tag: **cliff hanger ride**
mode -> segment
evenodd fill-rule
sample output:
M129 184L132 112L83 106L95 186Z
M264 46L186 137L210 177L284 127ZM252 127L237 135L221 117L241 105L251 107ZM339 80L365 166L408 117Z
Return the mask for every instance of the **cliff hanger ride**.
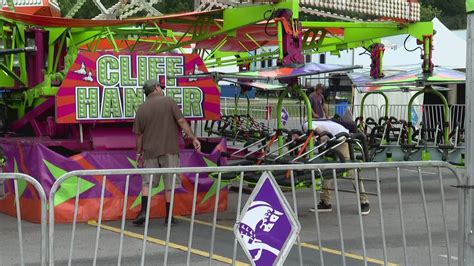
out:
M158 77L163 84L171 82L177 88L192 87L200 88L200 95L194 95L188 88L175 95L184 103L189 99L195 106L188 110L197 119L219 119L219 97L217 88L211 77L192 80L185 76L208 72L206 67L233 65L249 66L253 63L270 59L277 60L279 69L287 69L293 66L304 66L304 55L326 52L337 52L362 46L368 48L383 37L401 34L409 34L421 41L433 32L431 22L417 22L417 3L410 1L400 1L396 7L390 4L376 12L361 6L357 8L379 20L370 22L354 21L319 22L301 20L300 13L320 5L311 1L274 1L259 3L248 3L230 8L222 1L201 1L198 11L177 14L163 15L153 6L156 1L135 0L121 1L107 9L99 0L93 0L100 13L95 19L71 19L80 8L84 8L84 1L78 1L66 18L46 16L39 16L37 12L21 13L21 1L9 1L0 13L1 33L4 45L0 76L0 86L4 92L1 99L5 107L0 110L4 131L25 132L23 136L35 136L48 140L48 145L63 145L66 139L69 149L80 150L94 149L95 130L110 130L114 136L113 122L119 127L128 127L133 118L108 119L91 121L77 120L77 104L74 83L90 87L90 80L98 84L91 87L99 87L103 77L95 63L85 64L86 75L77 74L82 68L82 59L88 53L97 54L87 60L105 55L119 59L118 69L107 64L110 74L120 70L121 81L137 79L137 88L143 78L153 78L153 68L157 71L162 67L150 67L150 60L145 63L146 71L139 66L132 65L128 68L123 68L127 57L154 56L185 56L184 69L177 72L166 67L166 75ZM129 102L119 87L119 91L109 90L107 101L104 92L97 93L99 103L93 112L113 114L128 113L136 101ZM124 19L133 13L140 5L152 17ZM251 84L253 79L266 77L264 71L252 74L252 80L241 75L236 78L238 82ZM53 1L37 1L38 10L46 6L53 11L55 5ZM299 74L287 76L283 81L287 84L296 84ZM352 2L346 1L341 10L348 9ZM253 53L257 48L267 51L259 54ZM269 46L277 46L279 49L267 50ZM182 54L189 51L197 57ZM117 143L113 148L126 148ZM288 85L285 90L294 89ZM322 5L330 2L320 1Z

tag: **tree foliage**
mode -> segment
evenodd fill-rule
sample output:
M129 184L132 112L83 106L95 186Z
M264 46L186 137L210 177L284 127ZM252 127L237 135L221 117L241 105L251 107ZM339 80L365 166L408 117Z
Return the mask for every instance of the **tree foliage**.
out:
M437 8L430 5L423 5L421 6L420 15L420 20L423 21L431 21L434 17L440 18L442 14L442 11Z
M190 0L163 0L156 4L156 8L161 12L165 14L179 13L183 12L192 11L194 8L194 1Z
M421 0L422 5L421 14L421 20L432 20L433 15L439 18L448 28L453 29L462 29L466 28L466 17L465 0Z

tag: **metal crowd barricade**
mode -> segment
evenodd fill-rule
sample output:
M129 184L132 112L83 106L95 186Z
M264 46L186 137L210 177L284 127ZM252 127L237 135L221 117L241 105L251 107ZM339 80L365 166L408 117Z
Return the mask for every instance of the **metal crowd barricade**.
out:
M234 166L195 168L129 169L103 170L80 170L67 173L58 179L53 185L50 192L50 251L50 266L55 264L55 247L54 198L61 185L70 178L78 177L77 191L80 190L80 178L86 176L102 176L102 189L95 241L90 244L94 246L93 265L97 263L101 229L103 225L102 216L106 179L114 175L126 176L125 189L125 199L120 227L120 242L117 261L121 265L128 191L131 175L140 174L151 174L155 177L167 173L172 173L174 181L178 174L188 173L195 174L196 181L193 192L193 201L186 255L186 265L190 265L196 221L197 187L200 173L217 173L217 187L211 224L212 230L210 238L205 240L210 243L209 254L209 264L215 259L216 248L225 244L216 241L217 228L222 229L217 223L220 189L222 185L222 175L230 172L240 174L238 196L235 218L236 224L243 205L243 189L245 176L255 172L291 171L291 188L287 200L293 203L293 211L299 219L306 215L298 216L298 206L317 207L320 193L308 188L312 192L309 200L301 200L302 195L297 192L296 176L302 171L310 173L307 180L309 187L316 187L316 174L323 172L333 172L325 177L333 181L336 214L335 221L330 222L328 217L321 218L322 214L314 213L315 223L311 222L311 228L304 228L297 243L285 264L290 265L314 264L317 259L321 265L347 265L347 260L356 258L365 264L372 263L390 265L389 261L394 259L393 254L399 254L395 257L407 265L415 264L430 265L442 264L455 265L454 254L448 228L452 228L452 213L448 214L445 191L447 184L445 176L448 174L452 179L451 185L463 185L463 177L447 162L415 162L320 164L266 165L254 166ZM371 198L372 212L370 219L362 216L359 197L362 192L359 182L354 182L355 190L342 196L345 179L336 175L337 169L356 169L355 179L364 180L367 190L376 190L365 194L377 196ZM461 192L453 194L458 196L458 214L457 224L459 245L457 249L460 266L467 243L463 238L464 230L465 216L464 194ZM150 201L148 202L140 262L144 265L147 253ZM347 229L347 215L353 215L349 220L353 221L358 217L360 240L345 239L345 234L354 232L355 228ZM421 202L416 201L416 206L423 209L414 213L407 213L404 207L409 202L403 198L408 195L421 196ZM75 206L69 257L69 264L73 263L74 242L79 192L75 199ZM357 213L347 214L342 201L347 202L347 195L356 195ZM170 246L171 224L168 219L163 263L167 266ZM235 237L225 238L233 246L227 255L235 264L239 254ZM409 190L404 192L408 169L412 169L412 181L419 185L419 189L411 186ZM420 251L408 243L422 240L423 244L416 246L428 255L425 261ZM360 243L361 255L357 255L348 250L350 244L355 250L355 242ZM397 200L387 202L386 196L390 191ZM175 181L172 186L171 211L174 203ZM368 258L378 252L380 260ZM368 176L370 171L374 178L364 178L363 175ZM439 252L445 252L445 257L438 256ZM397 226L391 224L396 220L400 221ZM400 247L394 247L394 242L400 243ZM335 245L341 251L334 252ZM372 249L368 254L369 242ZM412 216L421 216L416 220ZM337 253L337 258L330 257ZM411 236L413 232L420 235ZM399 230L401 234L393 234ZM312 248L309 253L306 248ZM388 171L395 171L391 175ZM435 199L440 200L440 205ZM218 241L223 241L221 236Z
M442 130L444 105L438 104L426 104L424 105L413 105L411 122L416 122L416 126L419 126L420 122L423 122L425 128ZM451 105L449 109L449 120L450 132L457 130L464 130L465 114L465 105L457 104L455 105ZM398 119L408 121L408 105L389 105L389 115ZM427 137L434 138L436 131L429 131ZM380 113L384 113L387 106L380 106Z
M17 222L18 231L20 263L21 265L25 265L25 252L23 244L25 243L23 236L22 222L21 213L21 207L19 195L19 188L18 181L21 180L31 184L36 191L39 197L41 210L40 211L41 215L40 220L40 232L41 236L40 247L40 266L47 266L48 246L47 221L47 204L46 195L41 185L37 180L30 176L25 174L19 173L0 173L0 180L5 181L9 180L13 180L15 199ZM0 264L4 264L1 261Z
M465 126L465 109L466 111L465 105L457 104L455 105L451 105L450 108L450 129L451 131L455 130L455 127L458 127L459 130L464 130Z
M423 121L424 123L426 128L431 129L437 129L441 130L442 129L443 121L443 116L444 106L442 105L423 105ZM431 138L435 138L436 132L428 132L428 136ZM451 125L451 121L447 121L450 122Z
M377 121L381 116L381 114L383 114L380 109L377 105L364 105L363 109L364 111L363 115L364 119L371 117ZM353 105L352 108L352 114L354 118L356 118L360 116L360 111L362 107L361 105Z

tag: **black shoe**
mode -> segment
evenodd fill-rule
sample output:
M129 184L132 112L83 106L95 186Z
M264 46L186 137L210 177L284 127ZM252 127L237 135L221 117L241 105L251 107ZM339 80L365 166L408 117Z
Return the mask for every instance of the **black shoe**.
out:
M146 219L146 210L141 210L136 219L132 222L133 224L139 226L143 225Z
M171 219L171 226L173 226L177 224L178 224L177 218L176 220L173 216ZM168 226L168 218L165 218L165 223L164 221L165 226Z
M361 203L361 214L364 215L368 215L370 212L370 204L368 203Z
M319 202L317 209L318 207L318 212L330 212L332 211L332 207L331 204L327 204L322 201L320 201L320 204ZM315 209L314 208L310 208L309 211L311 212L315 212Z

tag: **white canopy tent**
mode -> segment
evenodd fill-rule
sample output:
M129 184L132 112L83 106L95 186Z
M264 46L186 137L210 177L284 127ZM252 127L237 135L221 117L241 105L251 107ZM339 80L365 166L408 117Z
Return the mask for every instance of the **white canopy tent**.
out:
M433 38L433 45L434 49L433 56L433 64L454 69L465 69L466 63L466 41L457 34L451 31L436 18L433 18L433 26L436 33ZM419 49L413 52L407 51L404 46L404 42L408 35L401 35L382 39L382 43L386 45L383 63L384 68L388 70L414 68L422 65L422 61L420 56L421 52ZM341 52L340 56L327 56L326 63L331 64L338 64L347 65L352 63L352 56L354 65L360 65L369 70L371 61L369 56L362 54L365 50L361 48L354 49L354 58L353 51ZM406 48L411 50L417 47L422 47L416 44L416 38L410 37L406 42Z
M454 69L465 69L466 65L466 41L457 34L451 31L436 18L433 18L433 25L436 34L433 37L433 57L432 61L436 65ZM407 35L403 35L383 39L382 41L386 46L383 62L383 66L386 73L390 73L393 70L407 70L421 67L422 62L420 48L410 53L407 49L412 50L417 47L421 47L417 43L415 38L409 37L404 46ZM329 56L327 59L327 63L349 64L353 62L357 65L363 65L367 72L370 67L370 57L366 55L358 55L365 51L359 48L354 51L354 56L352 60L352 52L341 53L341 57ZM410 92L387 92L389 99L390 106L402 105L406 105L410 99L416 92L412 91ZM365 104L375 106L380 108L386 103L381 95L373 95L366 98ZM357 105L361 103L361 99L366 94L354 91L354 104ZM423 97L419 96L414 102L414 106L423 104Z
M454 69L466 69L466 41L459 37L458 35L451 31L436 18L434 18L433 23L434 29L436 32L433 38L433 64ZM393 51L386 51L383 62L385 67L389 68L393 66L414 65L421 65L422 61L420 57L421 52L419 49L413 52L408 52L403 45L406 35L399 39L390 38L388 41L400 47ZM406 41L406 49L413 49L418 46L415 38L411 37Z

